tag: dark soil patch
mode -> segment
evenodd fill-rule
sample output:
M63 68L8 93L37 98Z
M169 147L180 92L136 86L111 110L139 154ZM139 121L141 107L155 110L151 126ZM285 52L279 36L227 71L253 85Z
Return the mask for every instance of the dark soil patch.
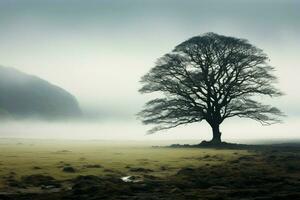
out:
M59 187L62 185L58 182L60 181L55 180L53 177L49 176L42 175L40 174L35 174L37 175L23 176L21 179L20 183L27 186L36 186L34 187L49 186Z
M31 169L35 170L39 170L43 168L36 166L35 166Z
M73 151L67 150L60 150L53 153L61 154L66 153L71 153Z
M153 172L153 170L145 168L130 168L129 171L134 172L146 173Z
M102 168L102 166L98 164L88 164L83 166L85 168Z

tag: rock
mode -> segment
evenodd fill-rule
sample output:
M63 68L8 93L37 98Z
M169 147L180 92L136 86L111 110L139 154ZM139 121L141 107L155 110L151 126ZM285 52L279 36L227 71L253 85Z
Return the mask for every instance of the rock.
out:
M76 172L75 168L74 168L70 166L65 166L64 168L63 166L63 171L69 173L75 173Z

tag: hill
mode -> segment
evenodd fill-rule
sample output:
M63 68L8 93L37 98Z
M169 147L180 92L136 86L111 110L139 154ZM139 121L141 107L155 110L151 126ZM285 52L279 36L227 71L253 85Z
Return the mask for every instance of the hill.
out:
M19 118L17 119L30 117L37 118L49 119L68 118L72 118L81 116L81 111L75 97L67 91L44 80L35 76L26 74L13 68L5 67L0 66L0 117Z

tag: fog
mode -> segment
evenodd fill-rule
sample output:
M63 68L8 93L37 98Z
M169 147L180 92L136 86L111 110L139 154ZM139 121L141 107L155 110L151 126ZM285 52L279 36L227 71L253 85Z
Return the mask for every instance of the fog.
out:
M258 123L247 119L233 119L224 122L221 127L224 139L254 139L299 138L300 110L298 104L300 97L297 81L300 73L299 65L300 37L300 14L299 10L300 2L295 0L261 1L207 1L169 1L144 1L130 0L118 1L104 0L84 2L75 0L59 1L48 0L42 1L33 0L23 1L2 0L0 4L0 65L12 67L24 72L35 75L63 88L73 94L77 99L84 114L81 120L44 121L27 119L21 120L1 121L0 137L8 137L35 138L132 140L207 139L211 138L211 130L205 122L181 127L152 135L145 135L150 127L142 125L135 115L141 110L143 105L151 97L137 93L140 86L139 80L154 64L157 59L174 48L179 43L193 36L209 32L213 32L247 39L267 53L279 79L278 87L286 94L281 98L264 100L280 108L288 116L283 119L284 123L270 126L262 126Z

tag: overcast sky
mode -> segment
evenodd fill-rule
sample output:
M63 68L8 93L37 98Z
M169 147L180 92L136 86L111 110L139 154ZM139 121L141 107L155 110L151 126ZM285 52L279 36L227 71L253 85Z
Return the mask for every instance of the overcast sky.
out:
M100 0L96 1L62 0L0 0L0 65L13 67L27 73L36 75L67 90L76 96L83 110L91 114L100 116L90 123L82 122L78 124L60 123L61 126L45 123L41 125L26 125L22 122L11 122L0 127L0 137L14 136L19 137L34 136L60 138L68 137L110 139L120 138L131 139L193 139L206 139L210 137L210 128L204 123L185 127L152 136L144 136L148 127L143 126L135 119L135 115L146 101L147 97L141 95L136 91L140 88L139 80L154 64L157 58L172 50L175 45L193 36L211 32L238 37L245 38L268 54L271 64L276 67L276 74L279 78L279 87L286 95L278 99L270 101L283 110L289 116L284 119L285 123L263 128L259 123L248 120L230 120L224 124L222 132L225 138L293 138L299 138L300 110L299 104L300 100L299 86L300 62L299 54L300 50L300 1L294 0L233 0L221 1L209 0L205 1L197 0ZM76 126L76 135L72 130Z

